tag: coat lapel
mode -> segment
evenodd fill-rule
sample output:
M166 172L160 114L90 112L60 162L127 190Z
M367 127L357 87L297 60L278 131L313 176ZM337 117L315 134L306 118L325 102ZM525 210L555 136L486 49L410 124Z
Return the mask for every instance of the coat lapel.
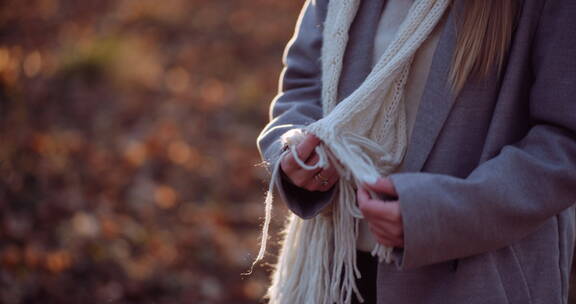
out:
M451 62L456 42L455 12L458 7L452 7L448 14L447 19L440 35L439 41L433 57L429 73L414 125L413 130L408 146L405 158L400 171L413 172L420 171L423 167L445 122L448 117L454 103L454 96L451 92L450 85L448 79Z

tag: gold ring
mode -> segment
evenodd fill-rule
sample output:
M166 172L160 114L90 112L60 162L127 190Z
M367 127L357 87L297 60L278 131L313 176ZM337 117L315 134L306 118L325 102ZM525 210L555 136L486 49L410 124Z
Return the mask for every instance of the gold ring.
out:
M327 186L328 184L328 179L324 177L319 173L318 174L314 176L315 180L319 182L321 186Z

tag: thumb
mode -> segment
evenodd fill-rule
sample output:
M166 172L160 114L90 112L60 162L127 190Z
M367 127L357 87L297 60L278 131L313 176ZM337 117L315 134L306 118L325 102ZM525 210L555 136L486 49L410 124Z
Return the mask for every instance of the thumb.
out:
M382 194L384 194L390 197L396 198L398 197L394 184L393 184L391 179L386 177L387 178L378 178L378 179L375 183L371 184L366 183L365 186L369 189L375 192Z

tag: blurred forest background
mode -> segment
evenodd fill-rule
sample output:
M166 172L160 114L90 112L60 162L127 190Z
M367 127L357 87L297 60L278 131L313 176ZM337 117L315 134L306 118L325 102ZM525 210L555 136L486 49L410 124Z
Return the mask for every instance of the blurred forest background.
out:
M268 105L276 92L283 48L290 37L303 1L247 0L3 0L0 5L0 304L31 303L259 303L266 287L269 269L261 264L250 277L240 275L248 270L257 251L268 172L261 166L255 143L256 136L268 120ZM285 209L278 203L275 209L274 233L278 230ZM271 246L267 260L273 259L277 248Z
M243 276L257 253L268 172L261 166L255 143L257 135L268 120L268 106L276 92L283 48L291 36L302 1L247 0L5 0L0 3L0 303L258 303L267 282L268 269L260 264L251 276ZM277 203L276 218L285 210ZM275 232L281 223L276 219Z

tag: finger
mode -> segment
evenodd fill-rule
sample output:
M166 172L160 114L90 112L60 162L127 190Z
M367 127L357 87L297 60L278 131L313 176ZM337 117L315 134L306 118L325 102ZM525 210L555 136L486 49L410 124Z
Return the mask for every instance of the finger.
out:
M331 176L333 177L327 178L324 171L324 169L316 174L312 177L310 182L311 186L312 187L317 191L326 191L332 188L332 187L335 183L337 181L337 177Z
M403 239L404 234L403 233L403 229L402 225L398 224L393 224L388 222L371 221L373 222L369 222L369 226L371 231L375 234L381 236L385 236L390 239L398 240Z
M365 193L359 194L359 208L365 217L378 219L395 222L401 222L401 218L399 204L396 202L384 202L379 200L367 199L367 192L363 192Z
M376 192L385 194L394 198L398 197L395 187L390 178L378 178L376 182L372 184L370 184L366 183L364 186L369 189Z
M370 199L370 196L366 189L362 187L359 187L357 191L357 198L359 207L362 209L362 204L363 206L365 202Z
M304 179L306 183L310 180L312 179L324 169L320 168L317 168L313 170L311 170L305 169L301 167L296 163L297 169L297 175ZM313 153L309 158L306 163L308 165L313 165L319 161L319 156L317 153L313 152Z
M305 138L297 147L297 153L300 159L304 161L306 161L310 156L316 146L320 143L320 139L319 139L315 136L311 134L307 134Z
M320 168L315 170L309 171L311 170L300 169L296 170L291 173L291 178L294 182L294 184L307 189L311 186L316 186L312 184L316 181L314 181L314 176L322 169ZM314 191L316 190L312 190L310 191Z
M312 177L314 180L318 185L317 189L320 191L327 191L331 189L338 181L339 180L339 176L335 170L327 169L323 169L314 176ZM323 183L322 181L327 181Z
M337 175L332 175L330 179L329 180L327 189L331 189L339 180L339 176Z
M307 179L304 183L308 186L306 188L312 191L327 191L334 184L333 171L326 169L318 168L314 170L301 169L299 174L301 174L302 178ZM307 162L308 165L312 165L316 163L319 159L319 155L316 153L314 151Z
M322 180L333 180L334 178L338 178L339 176L336 169L332 167L328 167L328 168L321 169L316 175Z
M282 157L280 166L282 170L286 175L291 176L289 175L299 167L295 161L292 154L291 153L287 153Z
M311 173L307 174L302 174L304 179L308 178L308 177L317 173L321 168L316 169L318 170L305 170L298 164L294 158L293 154L289 153L284 155L281 161L281 167L285 174L295 179L294 173L298 170L303 170ZM313 153L308 159L305 163L308 165L312 165L316 163L319 159L318 153Z
M358 200L358 205L360 210L364 216L365 218L374 219L376 220L383 216L379 214L380 210L375 206L378 203L370 199L366 199L362 200Z
M389 241L392 243L397 244L395 243L400 243L400 238L397 237L390 234L381 232L382 231L375 230L372 228L370 228L370 230L374 237L375 237L378 239L384 239Z
M399 208L400 207L394 206L394 202L385 202L377 200L370 200L365 203L363 208L359 208L362 210L364 208L363 213L367 219L370 219L376 221L384 221L389 222L395 224L402 223L402 220Z
M371 227L370 226L370 230L373 234L379 241L379 243L385 243L387 246L402 247L404 246L404 240L403 236L396 236L385 233L375 230Z
M365 217L379 217L379 212L382 212L378 205L384 204L384 202L379 200L372 199L370 194L366 188L359 187L357 191L357 197L358 205L360 209Z
M305 188L310 191L326 191L323 189L324 187L320 181L316 179L312 178L311 180L310 178L306 184Z
M326 183L322 183L322 180L313 177L313 178L310 179L306 185L306 189L307 189L310 191L325 191L329 189L326 189Z
M377 238L377 242L387 247L396 247L398 243L397 241L386 238L379 237L375 237Z
M331 165L328 167L323 169L322 173L320 174L328 179L330 179L334 177L339 177L339 175L337 169L332 165Z
M313 189L313 191L327 191L333 187L340 177L332 172L331 176L328 170L319 169L321 170L312 176L311 176L307 186L308 189Z
M320 185L318 187L318 191L322 191L324 192L330 190L338 182L339 178L338 176L332 176L331 178L327 180L327 183L320 183Z
M319 159L319 155L315 152L313 151L306 161L305 163L308 165L313 165L317 163Z

